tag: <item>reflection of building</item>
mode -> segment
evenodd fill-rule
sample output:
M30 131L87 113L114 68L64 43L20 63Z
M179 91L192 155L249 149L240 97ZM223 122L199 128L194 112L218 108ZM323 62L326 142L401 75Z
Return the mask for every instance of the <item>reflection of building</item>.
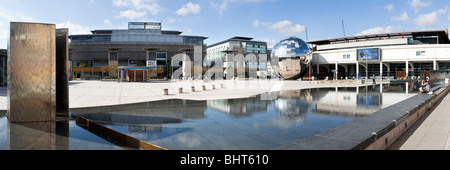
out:
M386 33L348 37L309 41L308 43L313 44L315 50L312 61L313 75L322 79L326 76L337 78L373 79L402 79L406 77L419 76L421 71L442 70L450 69L450 43L447 30L430 30L428 31L416 31L408 32Z
M0 49L0 86L6 86L7 84L7 50L3 49Z
M170 99L168 100L147 102L143 103L127 104L112 106L107 106L91 108L87 108L71 109L71 114L76 115L101 123L108 123L129 125L129 132L158 132L162 130L162 124L177 124L182 122L182 120L195 119L201 119L205 117L204 113L207 105L206 101L194 101L174 99Z
M117 76L117 70L114 69L119 66L148 66L149 63L156 63L156 67L162 67L161 71L155 74L158 76L169 76L172 74L171 61L176 54L185 53L193 60L193 53L194 46L202 46L202 58L206 53L206 45L203 43L206 37L200 36L191 36L179 35L183 32L164 30L161 29L161 23L153 22L129 22L129 29L111 30L93 30L92 34L84 35L72 35L69 37L71 41L70 46L70 57L72 69L74 76L78 78L82 77L85 78L99 79L107 75L112 76ZM142 74L146 74L141 70L136 70L137 78L142 77Z
M258 97L249 97L251 98L235 99L228 99L212 100L208 100L207 102L207 106L211 108L219 111L223 113L231 115L237 117L251 116L253 113L261 111L266 111L268 106L268 101L259 100L261 99Z

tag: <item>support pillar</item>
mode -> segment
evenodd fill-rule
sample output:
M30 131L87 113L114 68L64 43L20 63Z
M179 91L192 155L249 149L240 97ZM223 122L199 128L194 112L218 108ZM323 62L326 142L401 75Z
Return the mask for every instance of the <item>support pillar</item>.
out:
M433 60L433 70L437 70L437 60Z
M384 63L380 62L380 80L383 80L383 64Z
M405 76L405 80L409 75L409 63L410 62L406 61L405 72L406 72Z
M356 65L356 80L359 80L359 62L357 62Z
M338 63L335 63L335 72L336 70L335 75L335 80L338 80L339 79L338 74Z

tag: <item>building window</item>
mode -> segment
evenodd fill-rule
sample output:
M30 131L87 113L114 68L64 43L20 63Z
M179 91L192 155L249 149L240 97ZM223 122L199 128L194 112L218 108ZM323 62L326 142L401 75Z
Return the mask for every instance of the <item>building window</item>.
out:
M167 64L167 52L157 52L156 55L157 64L158 68L160 66L166 66Z
M118 60L118 52L116 51L112 52L109 52L109 60Z

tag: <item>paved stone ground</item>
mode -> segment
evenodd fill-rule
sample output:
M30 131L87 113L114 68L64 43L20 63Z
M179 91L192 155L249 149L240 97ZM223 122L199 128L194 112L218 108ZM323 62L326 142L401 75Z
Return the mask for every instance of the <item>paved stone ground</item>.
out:
M389 149L392 150L450 150L450 95L448 94L441 102L436 104L433 108L424 115L403 134Z

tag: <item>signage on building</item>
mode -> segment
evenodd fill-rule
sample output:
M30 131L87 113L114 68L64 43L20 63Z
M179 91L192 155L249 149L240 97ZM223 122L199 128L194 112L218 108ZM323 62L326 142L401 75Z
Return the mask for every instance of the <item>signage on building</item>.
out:
M379 48L369 48L367 49L358 49L357 52L357 60L360 61L379 61L380 59L380 55L379 50L380 52Z
M147 63L147 67L157 67L157 61L155 60L148 60Z

